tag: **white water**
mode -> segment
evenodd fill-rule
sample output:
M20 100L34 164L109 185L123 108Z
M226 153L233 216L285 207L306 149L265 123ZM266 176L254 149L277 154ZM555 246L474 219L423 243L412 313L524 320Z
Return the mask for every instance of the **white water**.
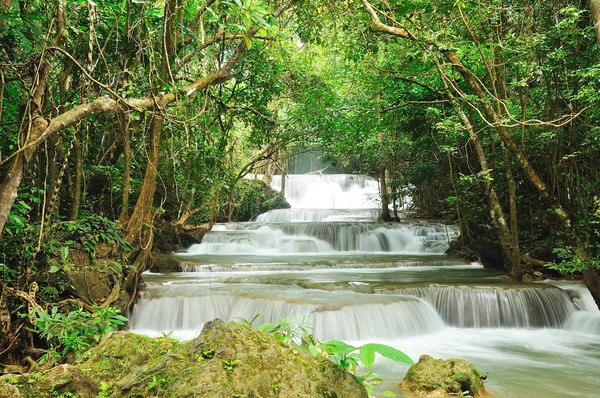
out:
M449 326L482 328L487 327L520 327L524 328L543 327L561 327L575 312L575 307L570 300L568 293L563 290L552 288L515 288L507 289L500 287L436 286L396 289L392 293L410 295L423 298L434 306Z
M286 191L291 203L303 207L271 212L258 217L255 223L219 225L183 257L189 262L187 273L145 276L148 285L130 317L132 330L152 335L171 332L182 339L191 339L199 333L204 323L216 317L228 320L239 318L250 320L260 313L259 323L275 321L288 316L304 319L319 339L341 339L357 346L371 341L388 344L403 350L416 361L422 353L442 358L460 357L471 361L484 373L490 370L487 387L503 397L597 397L600 377L600 314L586 288L575 283L512 284L480 266L446 258L443 254L449 240L457 236L455 228L433 223L374 223L374 202L367 206L375 181L368 178L344 176L295 176L286 181ZM408 367L378 357L373 370L385 379L380 390L390 389L402 396L395 383L402 378Z
M286 175L286 182L285 197L293 208L312 209L367 209L379 207L379 193L378 182L371 177L339 174L333 175L317 175ZM275 189L281 191L281 176L277 175L273 177L271 186Z
M272 210L262 214L256 218L256 222L263 223L284 223L307 222L316 222L323 221L328 222L332 221L363 222L376 221L379 214L379 209L361 209L357 210L341 209L313 209L291 208L289 209L282 209Z
M354 223L342 222L304 222L302 223L244 223L222 224L205 235L201 244L191 245L186 254L193 256L205 254L230 255L248 254L252 255L309 254L352 254L352 252L375 253L411 253L415 254L422 253L440 254L447 250L449 241L457 236L456 227L439 224L422 225L418 224L379 223L358 222Z

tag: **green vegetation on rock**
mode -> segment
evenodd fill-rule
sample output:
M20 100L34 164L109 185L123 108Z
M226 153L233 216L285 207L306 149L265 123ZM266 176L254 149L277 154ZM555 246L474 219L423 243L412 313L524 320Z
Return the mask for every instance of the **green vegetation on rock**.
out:
M273 209L281 209L290 207L284 196L280 192L273 190L270 186L258 179L240 179L235 186L232 203L234 203L230 211L226 213L224 219L234 221L249 221L260 214Z
M59 396L106 397L247 397L368 398L365 389L354 376L332 362L320 357L314 357L291 345L285 344L264 333L236 323L225 323L217 318L205 325L199 337L185 344L169 338L152 338L125 332L108 333L99 344L76 361L75 365L62 365L45 372L18 376L3 376L0 380L0 388L13 392L16 386L23 398L47 398Z
M419 397L440 398L454 396L465 396L478 397L482 396L485 390L483 384L479 371L471 364L465 360L456 358L447 360L435 359L428 355L422 355L417 363L410 367L401 385L413 392Z

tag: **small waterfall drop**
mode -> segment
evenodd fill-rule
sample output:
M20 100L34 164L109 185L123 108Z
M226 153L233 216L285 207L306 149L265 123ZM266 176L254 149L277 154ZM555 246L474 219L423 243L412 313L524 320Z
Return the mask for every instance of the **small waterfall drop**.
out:
M379 214L379 209L360 209L356 210L344 209L305 209L291 208L289 209L281 209L271 210L258 216L255 222L264 223L284 223L307 222L329 222L333 221L344 222L375 222Z
M527 328L550 327L556 328L562 327L569 318L575 312L575 308L571 302L568 293L561 289L549 287L512 288L508 289L498 287L436 286L397 289L387 293L413 295L424 299L432 304L447 324L452 326L481 328L486 327L518 327Z
M304 222L305 223L241 223L223 224L204 236L202 243L191 246L188 250L189 255L213 254L224 255L242 254L265 255L290 254L341 254L346 252L419 253L439 254L447 250L449 241L457 236L457 227L438 224L423 225L391 223Z
M251 288L243 292L216 287L211 291L204 286L171 286L164 289L143 291L142 299L131 315L132 330L155 335L175 331L178 337L192 338L201 330L204 323L217 317L225 320L242 319L250 320L260 313L259 323L274 322L291 315L299 319L303 317L314 330L315 337L322 339L335 339L358 340L380 338L393 338L432 333L442 329L444 323L433 307L428 303L418 298L375 295L365 295L349 292L336 292L314 291L297 288L288 288L284 293L279 289L261 289Z

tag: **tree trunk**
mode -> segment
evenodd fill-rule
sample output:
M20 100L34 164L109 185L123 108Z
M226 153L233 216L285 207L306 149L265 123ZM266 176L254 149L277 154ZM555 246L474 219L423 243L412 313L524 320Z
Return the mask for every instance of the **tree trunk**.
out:
M135 293L138 285L138 277L145 269L151 252L153 240L153 206L159 162L161 135L164 123L163 115L156 114L151 122L149 138L150 138L148 155L143 183L137 202L127 226L125 239L134 250L135 257L132 268L127 277L123 287L125 290ZM161 84L170 83L170 66L174 59L175 42L175 31L174 27L176 6L176 0L168 0L164 6L164 13L162 51L160 71L161 82L155 88L160 89ZM165 106L161 103L157 103L161 109Z
M282 157L283 161L281 165L281 193L285 198L286 187L286 183L288 171L289 163L289 158L285 155L285 151Z
M584 271L584 282L588 288L595 302L600 310L600 278L597 273L595 269L590 266Z
M29 137L9 164L8 170L0 186L0 240L2 239L10 211L18 194L18 190L25 174L25 169L29 161L39 145L32 145L32 143L37 141L45 131L49 124L43 115L43 106L46 83L49 67L46 61L42 59L39 65L37 81L29 105L32 109L33 118L30 123L29 135L25 130L19 134Z
M153 211L152 207L156 188L156 183L158 172L158 166L160 146L160 140L163 124L163 118L160 116L155 116L150 127L150 145L146 167L142 187L135 207L127 226L125 239L131 246L134 250L133 253L135 256L132 270L129 274L123 288L127 289L137 282L137 276L143 272L152 247L153 235L152 220L153 222Z
M74 144L75 154L75 177L73 193L73 205L71 211L70 218L71 222L77 220L80 208L81 202L81 197L83 177L83 159L82 148L79 140L75 140ZM76 131L75 134L79 134Z
M589 0L589 6L591 14L593 26L594 26L598 43L600 46L600 0Z
M382 166L380 169L380 178L381 204L381 217L383 221L391 221L391 216L389 210L389 197L387 188L386 175L386 169Z
M510 272L512 272L511 268L515 261L514 257L516 253L512 249L512 243L511 234L500 202L494 187L491 171L488 166L486 155L477 134L474 129L468 117L461 109L456 106L460 118L463 124L466 128L475 150L481 171L479 179L482 187L482 191L488 200L488 208L492 225L497 234L499 243L502 249L506 269ZM452 95L448 92L448 96L453 99Z
M508 154L508 151L503 146L503 152L505 164L505 173L507 178L509 195L510 219L510 244L511 256L510 260L511 264L511 275L514 279L521 280L523 276L521 266L521 257L519 247L518 216L517 212L516 189L516 185L512 171Z
M129 129L128 123L127 123L121 127L121 133L123 134L124 160L124 177L122 197L121 208L119 219L122 224L124 224L128 221L129 215L129 197L131 174L131 151Z

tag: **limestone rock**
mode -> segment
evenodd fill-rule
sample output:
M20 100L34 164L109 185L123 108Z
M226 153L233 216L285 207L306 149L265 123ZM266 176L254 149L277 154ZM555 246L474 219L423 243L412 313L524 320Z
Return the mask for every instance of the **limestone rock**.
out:
M8 382L0 379L0 397L5 398L18 398L22 397L18 389L15 385L11 384Z
M75 366L69 365L59 365L45 372L19 375L12 375L4 376L0 381L0 397L47 398L61 397L96 398L99 392L99 384L81 369ZM10 379L10 384L6 383Z
M188 343L183 343L167 338L154 339L125 332L114 333L95 348L77 365L83 369L89 368L98 381L110 386L111 397L204 397L209 398L254 397L367 398L367 393L354 376L345 372L338 366L326 360L313 357L294 347L286 345L263 333L235 323L225 323L217 319L206 324L200 336Z
M152 272L161 273L182 272L182 267L181 262L172 256L160 253L161 252L152 252L151 263L149 270Z
M422 355L417 363L409 369L402 383L402 386L411 390L417 397L438 398L456 396L464 393L468 391L470 396L477 397L483 396L484 388L479 371L471 364L465 360L461 359L451 359L447 360L435 359L428 355Z

